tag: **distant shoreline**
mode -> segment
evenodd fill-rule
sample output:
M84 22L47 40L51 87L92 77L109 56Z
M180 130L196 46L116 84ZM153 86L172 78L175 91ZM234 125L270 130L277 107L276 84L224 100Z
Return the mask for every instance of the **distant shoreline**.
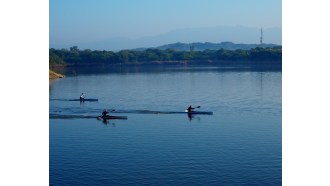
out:
M85 65L107 64L120 65L166 65L181 64L186 65L190 64L199 65L207 64L218 65L250 65L254 66L263 65L278 65L282 60L282 47L265 48L257 47L252 49L246 50L239 49L235 50L219 49L221 50L213 50L195 51L192 46L190 51L178 51L171 49L162 50L156 49L148 49L143 51L123 50L118 52L106 51L79 50L77 46L75 46L68 49L63 49L59 50L55 49L49 49L49 56L50 58L49 65L72 65L76 66Z
M140 62L135 62L117 63L113 64L103 63L80 63L70 64L70 63L58 65L51 65L50 68L52 69L70 67L83 67L106 66L121 67L138 66L155 66L153 67L162 66L178 66L176 65L183 66L189 66L193 65L202 66L209 66L232 67L262 67L266 66L271 67L282 67L282 61L281 59L269 60L259 60L261 61L242 59L244 60L178 60L160 61L154 60L156 61Z

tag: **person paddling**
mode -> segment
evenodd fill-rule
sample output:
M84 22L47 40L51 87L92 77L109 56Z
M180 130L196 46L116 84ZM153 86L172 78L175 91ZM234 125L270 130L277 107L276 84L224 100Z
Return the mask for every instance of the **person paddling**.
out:
M80 97L80 101L84 101L85 95L83 92Z
M193 112L193 109L196 109L194 108L190 105L187 109L187 112Z
M192 112L194 110L192 109L196 109L191 106L191 105L187 108L187 112Z
M102 113L102 117L106 117L109 112L105 109Z
M195 108L190 105L187 109L188 114L189 113L194 112L192 111L196 108L200 108L200 106L195 107Z

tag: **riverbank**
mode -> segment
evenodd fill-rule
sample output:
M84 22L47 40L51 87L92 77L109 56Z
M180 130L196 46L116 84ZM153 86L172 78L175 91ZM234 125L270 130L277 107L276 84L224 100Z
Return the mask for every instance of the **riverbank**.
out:
M64 76L64 75L53 72L55 71L49 70L49 79L51 80L52 79L63 78Z

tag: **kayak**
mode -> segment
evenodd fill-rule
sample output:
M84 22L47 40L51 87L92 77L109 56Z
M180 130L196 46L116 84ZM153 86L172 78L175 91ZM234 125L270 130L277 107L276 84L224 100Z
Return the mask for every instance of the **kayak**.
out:
M113 113L126 113L143 114L185 114L206 115L213 115L213 112L205 111L196 111L190 112L184 111L178 112L180 111L160 111L144 110L114 110L110 112Z
M96 118L96 116L88 115L67 115L63 114L65 115L61 114L49 114L49 118L52 119L74 119L89 118Z
M102 119L106 120L109 119L127 119L127 116L98 116L97 119L101 120Z
M100 120L105 119L127 119L127 116L107 116L104 118L101 117L103 116L99 116L85 115L70 115L54 114L50 114L49 117L51 119L73 119L90 118L96 118Z
M84 100L76 99L70 99L67 101L98 101L98 99L82 99Z
M187 109L184 113L190 114L194 114L207 115L213 115L213 112L203 111L196 111L188 112Z

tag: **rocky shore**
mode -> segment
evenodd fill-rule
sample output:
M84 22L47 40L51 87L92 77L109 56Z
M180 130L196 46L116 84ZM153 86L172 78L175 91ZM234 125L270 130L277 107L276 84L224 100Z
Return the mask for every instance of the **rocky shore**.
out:
M64 75L56 73L50 70L49 71L49 79L51 80L52 79L63 78L64 76Z

